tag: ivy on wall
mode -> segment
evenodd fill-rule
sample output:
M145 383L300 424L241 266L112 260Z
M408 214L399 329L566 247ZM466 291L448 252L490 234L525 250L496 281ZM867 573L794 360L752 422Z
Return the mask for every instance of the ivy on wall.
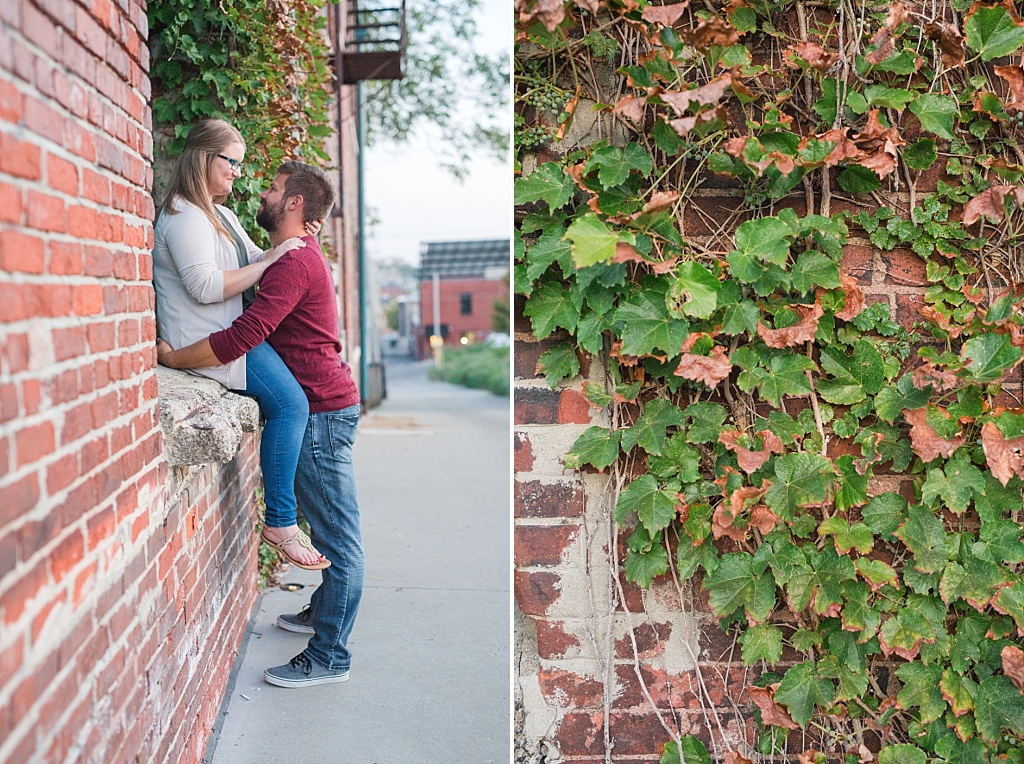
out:
M762 755L792 753L808 764L832 760L905 764L1024 761L1024 544L1021 540L1024 478L1024 406L1002 390L1024 361L1024 290L1019 249L1024 217L1024 155L1019 146L1024 116L1024 26L1013 3L949 2L921 4L786 0L654 4L640 0L517 0L516 96L517 222L515 284L536 337L569 336L546 351L537 366L552 387L579 373L584 352L602 361L607 384L584 383L587 397L612 424L587 428L565 457L565 467L612 472L615 520L627 537L624 576L646 589L659 576L699 580L721 626L738 630L743 662L762 670L749 695L760 730L754 746ZM841 269L844 246L856 235L881 250L910 249L926 261L928 286L920 318L909 330L893 320L887 303L868 303L856 279ZM702 220L707 236L683 235L682 212L694 217L694 190L710 182L735 189L738 210ZM672 736L661 763L711 761L697 738ZM573 124L597 111L605 138L575 149ZM874 493L875 473L904 475L913 491ZM936 191L918 194L917 183L927 172ZM724 759L739 764L750 751L729 751Z
M323 164L329 160L322 143L334 132L328 111L333 92L332 50L327 37L327 0L243 0L227 3L210 0L155 0L148 5L155 135L167 141L156 149L170 159L180 153L189 128L203 118L216 117L228 121L240 131L247 143L246 172L235 182L233 207L247 230L256 236L262 233L254 223L260 194L277 165L289 158L301 158Z

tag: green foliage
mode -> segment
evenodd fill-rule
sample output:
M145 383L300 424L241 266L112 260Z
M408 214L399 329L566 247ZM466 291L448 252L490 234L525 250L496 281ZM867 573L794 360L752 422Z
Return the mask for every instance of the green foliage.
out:
M830 755L858 756L847 719L864 720L886 740L878 764L1011 760L1024 746L1024 704L1000 656L1024 636L1024 551L1020 520L1023 469L1013 439L1024 437L1024 415L1001 408L1000 385L1021 369L1024 294L987 285L994 272L977 254L993 247L1020 247L1024 222L1015 200L1024 175L1017 156L1017 68L986 65L1024 46L1024 25L1008 5L955 4L956 19L943 7L943 25L959 24L968 46L958 61L956 42L913 12L888 29L888 8L865 6L858 60L818 68L778 30L784 2L728 6L739 44L703 48L687 14L670 28L653 24L628 3L601 4L596 25L574 3L552 31L524 3L516 103L524 125L565 124L571 97L545 109L526 95L556 89L598 102L593 111L619 114L629 136L554 146L518 180L520 293L538 339L561 327L575 337L541 364L552 386L577 372L571 352L590 352L610 382L589 400L607 408L609 425L585 430L564 459L566 468L610 472L616 487L614 519L628 535L624 578L646 588L667 572L700 586L721 626L736 629L745 665L767 664L774 701L810 734L828 736ZM885 252L910 249L925 261L926 305L917 323L896 323L886 303L867 304L842 256L854 236ZM616 41L618 79L599 69L625 96L613 105L590 90L588 46L568 31L580 22ZM702 185L738 187L746 205L712 237L688 235ZM862 211L800 214L807 189L816 193L826 185ZM911 193L912 209L880 197L937 169L944 171L936 191ZM982 213L990 223L963 225L965 207L983 205L995 184L1009 189ZM779 729L761 726L759 751L793 754ZM825 50L839 54L836 25L820 24L809 33ZM903 474L900 492L884 492L874 473ZM650 35L642 57L630 46L645 23ZM802 663L781 665L785 646L806 653ZM789 60L791 70L754 65L757 60ZM661 762L680 762L680 751L670 742Z
M486 389L498 396L508 396L510 392L510 348L493 348L483 343L464 347L444 348L444 364L428 369L428 376L432 379L439 380L471 388Z
M254 221L260 194L279 163L292 157L324 165L329 159L322 142L334 132L328 111L333 88L325 8L328 0L291 0L287 3L266 3L261 0L243 0L226 4L210 0L156 0L148 5L154 131L157 141L166 129L170 139L156 148L171 159L181 151L190 127L204 118L217 117L232 123L247 140L246 171L234 182L232 205L247 231L262 236Z

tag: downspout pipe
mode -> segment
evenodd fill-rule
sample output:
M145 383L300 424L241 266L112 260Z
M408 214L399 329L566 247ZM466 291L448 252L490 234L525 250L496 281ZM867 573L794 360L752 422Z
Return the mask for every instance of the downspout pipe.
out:
M367 272L365 245L365 186L364 182L366 126L365 103L365 84L361 81L358 85L358 115L357 124L358 146L358 270L360 357L360 390L364 405L368 399L369 370L367 340L368 303Z

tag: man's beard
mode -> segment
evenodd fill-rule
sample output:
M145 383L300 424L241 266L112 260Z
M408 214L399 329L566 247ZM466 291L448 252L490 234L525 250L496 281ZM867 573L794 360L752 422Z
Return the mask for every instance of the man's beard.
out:
M261 206L257 214L256 219L257 224L268 232L272 234L277 231L284 216L285 208L283 201L276 206L272 206L264 202Z

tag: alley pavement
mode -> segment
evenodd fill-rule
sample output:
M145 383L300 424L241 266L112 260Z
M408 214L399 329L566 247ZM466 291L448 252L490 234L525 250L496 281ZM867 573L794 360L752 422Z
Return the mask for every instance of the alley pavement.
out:
M283 584L302 584L296 592L272 587L261 596L204 761L213 764L267 764L274 762L321 764L487 764L510 761L509 616L510 399L426 379L426 363L403 361L388 363L386 401L361 419L354 454L366 556L366 587L350 643L354 659L347 683L296 689L274 687L263 681L264 668L285 663L305 647L307 637L274 626L279 613L296 613L307 601L321 574L292 567L280 577Z

